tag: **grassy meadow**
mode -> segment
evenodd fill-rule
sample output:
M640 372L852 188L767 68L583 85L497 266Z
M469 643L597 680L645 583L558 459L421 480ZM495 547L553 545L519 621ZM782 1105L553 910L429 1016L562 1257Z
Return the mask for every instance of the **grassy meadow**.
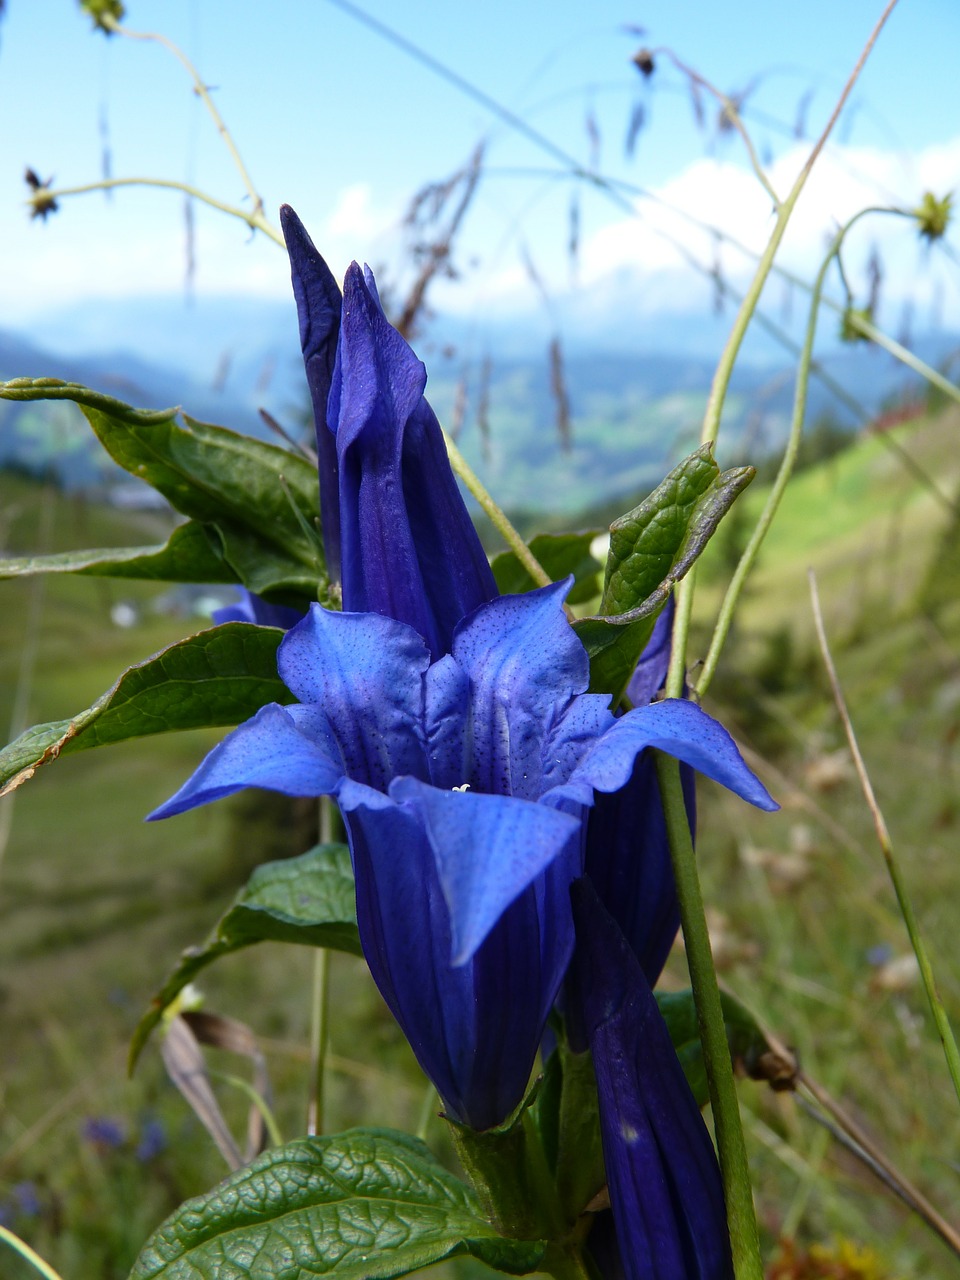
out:
M778 816L756 814L709 784L701 786L700 857L721 977L801 1059L805 1069L849 1110L898 1166L950 1219L960 1203L960 1116L864 802L853 775L814 642L806 570L817 571L828 630L855 725L929 945L947 1009L960 1022L956 754L960 724L960 536L949 512L879 438L868 438L795 478L750 584L710 700L784 807ZM123 1278L145 1236L182 1198L208 1188L225 1173L222 1160L164 1075L153 1043L129 1082L124 1062L129 1033L183 946L200 942L257 860L298 851L288 813L231 802L146 826L142 816L174 791L218 733L155 738L67 757L45 769L0 807L0 1215L69 1280ZM956 1258L788 1096L744 1080L741 1091L767 1253L781 1235L828 1244L839 1237L875 1250L874 1271L834 1273L895 1280L954 1275ZM0 724L58 719L85 707L127 666L203 623L152 611L151 602L163 589L134 583L52 578L0 583ZM359 962L334 955L327 1127L373 1122L415 1128L425 1100L424 1082ZM207 1008L247 1021L263 1039L283 1137L304 1131L312 954L267 944L222 960L201 978ZM162 517L94 510L24 479L1 477L0 541L10 553L153 541L162 536ZM960 417L949 412L898 428L893 434L952 501L960 488L960 459L952 447ZM759 485L748 492L703 566L692 658L703 652L730 560L764 498ZM228 1080L216 1082L225 1112L241 1133L249 1100ZM225 1075L246 1073L241 1060L213 1051L210 1064ZM135 625L121 629L109 619L119 601L137 606ZM0 1276L20 1280L32 1271L4 1253ZM680 951L672 957L666 981L687 985ZM442 1125L434 1120L428 1139L442 1145Z

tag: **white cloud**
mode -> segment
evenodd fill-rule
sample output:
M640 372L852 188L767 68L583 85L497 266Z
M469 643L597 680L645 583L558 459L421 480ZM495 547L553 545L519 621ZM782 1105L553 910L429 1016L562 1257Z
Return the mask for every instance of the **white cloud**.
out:
M636 200L636 214L607 222L585 237L580 251L578 284L582 305L594 305L596 292L610 290L616 278L632 272L644 282L633 303L639 313L679 312L704 305L704 273L718 266L728 282L741 289L753 274L756 261L765 248L774 225L773 201L747 165L704 157L693 162L647 197ZM927 189L939 196L960 189L960 137L911 155L873 148L837 147L823 151L799 200L777 257L777 264L809 281L814 278L836 229L864 207L876 205L915 207ZM944 273L944 260L919 242L916 227L900 217L870 216L850 234L843 256L852 287L864 289L866 263L875 245L884 267L883 297L899 305L911 298L920 307L930 304L938 292L950 318L960 320L960 272ZM497 310L535 305L526 269L515 261L481 280L483 303ZM774 189L784 197L807 158L809 147L796 145L776 160L769 174ZM557 258L553 272L555 297L568 293L568 266ZM469 300L451 288L448 303L454 309L475 309L478 304L476 294Z

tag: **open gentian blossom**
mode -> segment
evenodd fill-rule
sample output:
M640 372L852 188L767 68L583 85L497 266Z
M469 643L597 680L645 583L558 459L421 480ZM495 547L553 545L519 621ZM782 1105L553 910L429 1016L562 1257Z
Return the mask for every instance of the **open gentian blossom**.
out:
M452 1115L481 1130L501 1121L519 1102L574 945L568 888L583 869L586 814L597 792L614 793L628 783L638 754L651 745L669 752L764 808L771 803L724 730L692 703L665 700L614 718L604 696L588 694L589 660L561 608L567 583L483 604L455 629L450 653L434 663L423 639L412 627L377 614L336 613L317 606L280 642L278 672L299 702L265 707L215 748L184 787L151 817L166 817L254 785L297 796L333 795L344 814L354 862L361 943L375 979Z

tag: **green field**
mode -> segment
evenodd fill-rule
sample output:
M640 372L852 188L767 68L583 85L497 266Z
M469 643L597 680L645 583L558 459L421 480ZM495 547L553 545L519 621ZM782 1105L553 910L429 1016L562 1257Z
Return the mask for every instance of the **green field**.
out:
M806 1069L846 1105L894 1160L950 1217L960 1199L960 1116L919 985L904 961L908 944L814 648L805 570L815 568L848 702L954 1019L960 1020L956 744L960 734L960 572L948 513L875 438L797 476L757 568L711 699L714 709L759 760L757 767L784 808L778 816L757 815L705 783L701 789L700 855L723 980L800 1054ZM224 1164L164 1076L152 1044L130 1084L124 1070L125 1045L142 1010L183 946L200 941L258 858L294 850L279 813L260 816L226 803L146 826L142 816L178 786L217 733L152 739L64 758L0 804L0 823L10 823L0 871L0 1202L12 1226L71 1280L124 1277L143 1237L180 1199L213 1185ZM0 584L0 725L24 711L29 722L63 717L88 705L130 663L203 624L201 619L156 614L149 606L157 591L137 584L51 578ZM791 1097L745 1081L741 1088L767 1251L781 1234L827 1243L837 1235L877 1250L881 1277L947 1277L957 1265L946 1249L796 1105ZM424 1083L359 962L334 956L334 1002L327 1104L329 1128L359 1121L416 1127ZM264 1039L283 1136L302 1132L308 1090L306 1056L313 960L309 952L268 944L221 961L202 978L207 1007L249 1022ZM0 489L0 541L13 551L155 540L159 519L93 510L28 482L5 476ZM956 414L899 429L897 438L953 498L960 484ZM730 549L722 534L703 572L693 657L702 652ZM221 1081L224 1109L241 1132L248 1100ZM110 607L121 600L139 604L140 620L127 630L110 623ZM137 1147L160 1123L166 1146L147 1158ZM33 1273L4 1254L0 1274L15 1280ZM740 520L754 515L764 494L748 490ZM669 981L686 985L681 953L671 958ZM214 1053L217 1070L243 1074L240 1061ZM123 1138L97 1130L89 1121L116 1120ZM945 589L930 586L933 562Z

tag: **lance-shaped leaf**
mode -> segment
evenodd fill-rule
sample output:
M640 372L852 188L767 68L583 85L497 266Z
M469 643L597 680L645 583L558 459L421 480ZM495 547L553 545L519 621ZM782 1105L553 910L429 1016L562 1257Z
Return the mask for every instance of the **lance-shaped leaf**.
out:
M591 658L591 691L610 693L616 701L621 697L638 658L651 634L656 618L676 583L689 571L735 499L756 474L751 466L720 472L709 444L702 446L673 469L646 500L611 525L611 542L599 615L581 620L574 625Z
M728 992L722 992L721 997L726 1034L733 1065L753 1080L767 1080L774 1089L790 1089L793 1085L797 1070L796 1060L768 1039L753 1014ZM692 991L656 993L656 999L692 1092L701 1108L710 1099Z
M131 1043L129 1061L131 1071L152 1029L181 991L205 967L221 957L261 941L278 941L327 948L361 954L356 921L355 890L349 851L343 844L322 844L300 856L267 863L257 868L203 945L184 950L180 962L151 1001L150 1008L138 1024Z
M47 573L65 573L82 575L200 583L236 583L239 577L224 560L216 533L211 527L190 521L175 529L164 545L70 551L48 555L0 558L0 579Z
M231 623L199 633L175 644L130 669L90 707L70 718L32 727L0 752L0 796L12 791L33 776L37 768L66 753L168 731L231 725L244 721L269 702L290 702L292 698L276 671L276 650L284 634L280 629L241 623Z
M529 549L552 580L557 582L573 574L574 584L567 598L567 604L583 603L598 594L598 577L601 566L591 554L590 547L598 531L589 530L583 532L539 535L530 542ZM495 557L492 567L497 586L502 594L519 594L533 590L537 585L513 552L505 551Z
M229 1275L251 1280L302 1280L323 1276L326 1280L389 1280L456 1255L469 1254L502 1271L521 1275L536 1269L546 1248L543 1242L502 1238L484 1218L475 1195L436 1161L422 1141L388 1129L355 1129L330 1137L303 1138L260 1156L252 1165L231 1175L209 1194L188 1201L151 1236L136 1263L129 1280L199 1280Z
M143 411L79 385L52 379L17 379L0 384L0 400L70 400L78 405L106 451L123 468L159 491L176 511L205 526L213 549L221 554L237 580L254 592L293 592L314 600L327 581L319 538L314 532L318 516L315 468L305 459L284 449L184 416L184 426L176 421L177 410Z

